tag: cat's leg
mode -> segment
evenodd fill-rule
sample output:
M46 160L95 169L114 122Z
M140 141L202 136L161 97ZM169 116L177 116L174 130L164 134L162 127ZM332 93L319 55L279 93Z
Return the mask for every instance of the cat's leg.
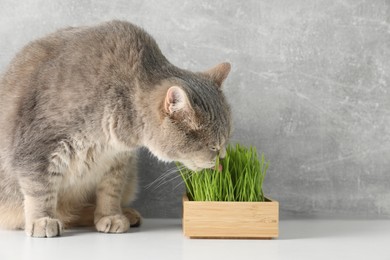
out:
M123 161L117 160L108 172L103 176L102 181L98 184L96 192L96 207L94 215L94 221L96 229L100 232L111 233L122 233L128 231L130 223L127 217L123 214L121 206L121 199L126 180L126 169L127 164Z
M20 191L19 184L17 180L14 175L10 174L6 174L2 167L0 162L0 228L13 229L24 229L24 218L23 199L23 195Z
M141 225L142 219L141 215L138 211L128 206L135 200L138 188L138 172L137 161L138 159L136 154L132 154L127 160L126 171L126 176L125 183L122 195L121 202L123 214L129 219L131 227L137 227Z
M24 198L25 226L25 230L28 235L34 237L52 237L59 236L63 230L63 225L61 221L56 218L57 196L62 175L54 173L49 173L46 175L30 172L25 174L21 174L19 180Z
M101 217L110 214L119 214L117 209L112 213L104 213L104 208L109 208L112 202L121 204L121 212L128 220L131 227L136 227L141 225L141 214L136 210L129 207L130 203L135 200L138 182L137 181L137 157L135 153L127 153L118 157L116 165L111 170L108 174L98 188L99 196L102 197L98 203L97 200L97 196L92 199L88 204L83 206L77 213L78 217L67 223L66 224L67 227L92 226L99 221ZM112 194L113 187L107 187L111 185L117 186L117 194L120 187L122 190L119 195L121 195L120 202L118 202L112 197L110 202L103 198L105 197L103 189ZM119 178L121 185L115 182L108 184L106 183L116 179ZM96 205L100 202L100 209L98 209ZM102 231L102 228L99 224L99 231Z

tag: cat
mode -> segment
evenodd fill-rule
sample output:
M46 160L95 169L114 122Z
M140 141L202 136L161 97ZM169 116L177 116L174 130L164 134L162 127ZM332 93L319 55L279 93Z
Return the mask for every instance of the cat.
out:
M222 85L231 69L230 63L222 63L204 72L194 73L174 66L163 55L154 39L140 27L124 21L110 21L95 26L66 28L29 43L15 57L2 77L0 83L0 227L12 229L25 229L27 235L34 237L53 237L61 235L64 228L80 225L94 225L99 232L114 233L128 232L129 227L140 225L141 215L135 210L127 207L135 197L137 189L137 148L145 147L160 160L167 162L178 161L193 170L213 167L217 155L223 157L231 129L231 115L230 108L222 91Z

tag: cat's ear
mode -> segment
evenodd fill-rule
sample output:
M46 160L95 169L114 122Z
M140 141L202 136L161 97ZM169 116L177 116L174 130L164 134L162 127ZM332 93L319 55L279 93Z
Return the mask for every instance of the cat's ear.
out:
M187 123L190 128L194 129L198 129L199 126L196 118L195 113L190 103L187 95L185 91L181 88L177 86L172 86L167 90L165 99L164 103L164 107L165 113L169 115L173 120L178 120Z
M172 114L179 111L182 112L188 111L191 109L189 101L187 95L184 90L177 86L171 86L167 91L164 104L165 113Z
M214 82L215 82L220 90L224 81L227 77L231 69L231 64L227 62L226 62L219 64L203 73L207 74Z

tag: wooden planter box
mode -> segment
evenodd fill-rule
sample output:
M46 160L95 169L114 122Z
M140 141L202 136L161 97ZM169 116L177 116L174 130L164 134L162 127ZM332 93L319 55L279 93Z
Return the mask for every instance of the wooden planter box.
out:
M209 202L189 201L188 197L184 194L183 199L183 227L184 235L193 238L273 238L278 237L279 229L279 202L270 200L263 202Z

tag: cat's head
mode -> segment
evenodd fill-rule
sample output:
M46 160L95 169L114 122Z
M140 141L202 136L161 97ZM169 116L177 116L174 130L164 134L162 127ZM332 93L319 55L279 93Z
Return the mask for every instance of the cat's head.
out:
M158 107L158 113L159 121L150 137L148 148L160 159L166 161L179 161L192 170L197 170L214 167L217 155L223 157L225 153L225 149L231 130L231 114L230 109L222 92L222 84L230 71L230 63L223 63L203 73L190 73L171 78L164 82L164 91Z

